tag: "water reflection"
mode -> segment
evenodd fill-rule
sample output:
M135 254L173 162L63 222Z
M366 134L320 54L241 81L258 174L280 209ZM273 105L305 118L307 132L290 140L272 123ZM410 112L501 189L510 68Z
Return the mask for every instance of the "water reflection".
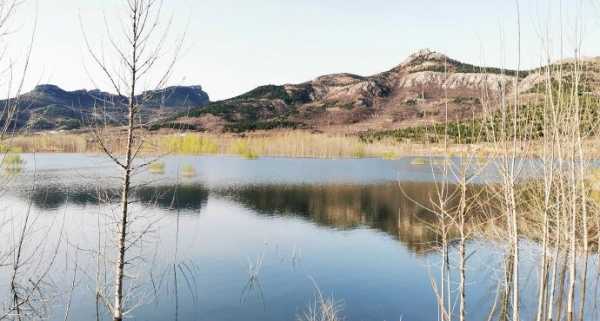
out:
M231 199L260 215L273 216L297 216L326 227L343 230L367 227L384 232L403 243L414 253L423 253L429 251L437 244L437 235L431 227L434 222L434 215L425 208L430 208L435 186L431 183L417 182L405 182L358 185L349 184L263 184L234 186L226 188L217 188L210 190L202 184L145 185L134 188L135 200L147 207L156 207L167 210L183 210L199 213L206 204L211 194L215 197ZM33 203L37 208L47 210L59 208L68 204L83 206L116 203L119 198L119 188L103 188L99 186L66 186L58 184L38 186L32 193L20 193L24 200L30 196Z
M73 204L79 206L97 205L114 203L118 201L119 197L119 188L103 188L99 186L66 186L58 184L37 186L32 193L21 192L22 198L27 199L31 196L31 200L37 208L47 210L59 208L68 204ZM208 189L198 183L191 185L154 185L139 186L134 188L133 193L135 196L134 201L139 202L145 206L173 210L179 209L196 211L201 209L206 203L208 199L209 193Z
M338 229L350 229L365 227L376 229L386 233L400 241L413 251L419 253L430 250L436 242L436 233L430 228L434 219L433 214L422 206L430 207L434 185L430 183L408 182L400 184L390 183L363 185L276 185L247 185L216 191L220 195L229 197L258 213L264 215L301 216L317 224Z
M404 164L377 160L341 161L271 159L247 162L231 158L177 158L165 163L164 173L142 176L133 192L142 209L135 207L138 212L148 212L147 217L133 225L139 231L146 221L158 222L145 248L155 266L139 268L139 272L156 276L162 285L156 300L135 311L137 320L168 320L176 313L180 320L294 320L298 310L311 300L314 288L308 277L314 278L327 295L332 292L346 303L344 313L351 320L397 320L402 316L408 320L423 321L436 320L435 301L430 284L431 276L424 264L437 258L432 251L437 244L434 215L419 204L430 207L435 196L436 184L424 181L431 169L426 166L404 170ZM81 169L75 174L69 166L82 163L87 157L77 155L44 159L46 168L34 175L27 171L14 181L21 189L9 189L7 193L20 198L12 205L17 212L32 200L41 223L61 227L60 220L64 219L69 241L64 247L82 249L79 264L92 272L97 260L84 254L96 246L96 235L112 237L101 230L91 212L110 212L109 204L117 205L119 194L117 171L102 168L101 177L95 178L98 169ZM470 319L485 319L501 276L495 274L503 259L492 244L473 240L468 246L469 251L479 251L469 261L469 283L476 284L468 290ZM82 278L79 296L74 295L73 320L93 319L94 293L85 292L95 286L86 278ZM197 175L184 179L177 169L188 163L193 163ZM52 277L65 275L67 270L60 265ZM66 216L44 215L63 208ZM523 298L536 289L525 284ZM398 177L412 181L399 183L394 180ZM72 284L67 275L61 284ZM165 271L174 270L172 280ZM174 215L176 211L194 215ZM60 315L49 320L64 320ZM57 260L66 265L69 260ZM98 206L90 210L85 206Z

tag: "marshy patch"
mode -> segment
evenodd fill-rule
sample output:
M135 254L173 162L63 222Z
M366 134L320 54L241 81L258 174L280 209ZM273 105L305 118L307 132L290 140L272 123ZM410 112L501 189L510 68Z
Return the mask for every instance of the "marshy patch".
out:
M189 164L184 164L180 169L180 176L188 178L195 177L197 174L196 170L193 165Z

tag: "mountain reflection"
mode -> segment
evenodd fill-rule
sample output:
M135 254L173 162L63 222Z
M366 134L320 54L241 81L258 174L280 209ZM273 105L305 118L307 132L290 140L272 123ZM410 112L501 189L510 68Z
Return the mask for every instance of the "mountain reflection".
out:
M415 253L423 253L431 250L437 243L438 238L434 228L435 216L425 208L430 208L436 185L432 183L416 182L389 183L359 185L335 184L312 185L304 184L289 185L281 184L246 185L210 190L202 184L184 185L138 186L134 191L136 201L147 207L157 207L163 209L181 209L199 211L204 207L211 193L215 196L230 199L254 211L259 215L278 216L298 216L322 226L338 229L349 229L366 227L382 231L403 243ZM115 203L119 200L118 188L82 187L70 187L54 185L38 186L31 196L34 206L46 210L55 209L69 203L82 206ZM23 194L23 199L30 196Z
M437 235L431 227L434 222L434 215L418 203L430 207L435 187L432 183L392 183L365 185L249 185L217 191L221 196L227 196L262 215L301 216L320 225L341 229L350 229L364 226L382 231L404 243L408 248L417 253L428 252L437 242Z
M58 185L44 185L36 188L31 194L27 193L22 194L23 198L30 197L34 205L38 208L48 210L58 208L66 204L73 204L81 206L107 204L116 202L119 198L119 189L115 188L103 188L96 186L84 186L70 187ZM209 191L202 185L197 184L195 185L178 185L140 186L134 188L133 193L135 197L134 200L147 207L156 207L164 209L176 209L199 210L204 207L208 199Z

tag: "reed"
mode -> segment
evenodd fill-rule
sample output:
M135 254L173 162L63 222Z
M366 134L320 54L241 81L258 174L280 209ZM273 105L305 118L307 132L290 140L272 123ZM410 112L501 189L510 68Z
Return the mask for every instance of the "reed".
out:
M250 159L254 159L258 158L258 155L250 145L247 140L243 139L237 139L239 140L234 140L230 146L230 153L242 156L243 158Z
M175 135L157 136L153 137L154 144L152 145L158 146L158 151L165 152L176 154L215 154L219 152L219 147L215 140L211 137L188 133L186 134Z
M0 159L1 166L4 170L7 175L15 175L21 173L23 166L25 162L22 158L20 154L12 153L8 153L3 155L1 161Z
M382 159L389 160L397 159L398 157L398 155L393 151L384 151L380 156Z
M20 167L24 164L24 160L22 158L19 154L9 153L4 156L2 160L2 166L5 167Z
M196 176L196 171L192 164L185 164L181 167L180 171L180 175L183 177L188 177L188 178Z
M12 153L21 153L23 152L22 148L18 147L3 145L0 144L0 152L1 154Z
M315 284L315 297L313 303L308 306L302 314L298 315L297 320L300 321L340 321L345 319L342 315L343 309L342 302L337 300L332 296L324 296L321 291Z
M196 155L239 155L246 158L253 159L261 157L342 158L373 158L394 159L404 156L417 156L421 157L463 155L478 155L481 163L486 163L488 159L498 156L498 149L492 144L483 142L471 144L451 143L446 147L438 143L423 144L419 143L401 142L391 139L382 139L370 142L362 141L359 136L346 134L316 133L303 130L280 130L264 132L252 132L241 135L228 133L221 134L205 133L154 133L148 132L143 135L145 143L141 153L148 155L179 154ZM50 134L36 134L12 137L0 150L8 151L6 146L11 146L9 151L26 153L37 152L64 153L99 153L101 150L90 133L54 133ZM591 137L581 142L586 158L600 158L600 149L594 148L600 141L599 137ZM528 144L527 156L523 150L521 156L538 157L543 154L543 141L531 140ZM124 142L116 136L110 138L110 142L115 152L122 153L124 149Z
M164 174L165 170L165 163L163 162L158 162L158 161L150 164L148 167L149 172L153 174Z
M7 146L11 146L10 149L12 151L29 153L36 152L78 153L95 152L99 151L95 143L91 140L91 136L87 134L61 133L54 134L40 134L26 135L11 137L8 141Z
M417 157L412 160L410 164L414 166L422 166L427 164L427 160L423 158L419 157Z

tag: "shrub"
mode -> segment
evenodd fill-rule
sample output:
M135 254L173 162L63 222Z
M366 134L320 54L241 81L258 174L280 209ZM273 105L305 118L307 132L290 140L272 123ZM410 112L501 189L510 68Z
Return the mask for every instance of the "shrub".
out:
M299 128L301 124L295 122L284 120L273 120L269 121L243 121L225 125L225 130L229 132L238 133L249 131L260 130L268 130L282 128L287 128L294 129Z

